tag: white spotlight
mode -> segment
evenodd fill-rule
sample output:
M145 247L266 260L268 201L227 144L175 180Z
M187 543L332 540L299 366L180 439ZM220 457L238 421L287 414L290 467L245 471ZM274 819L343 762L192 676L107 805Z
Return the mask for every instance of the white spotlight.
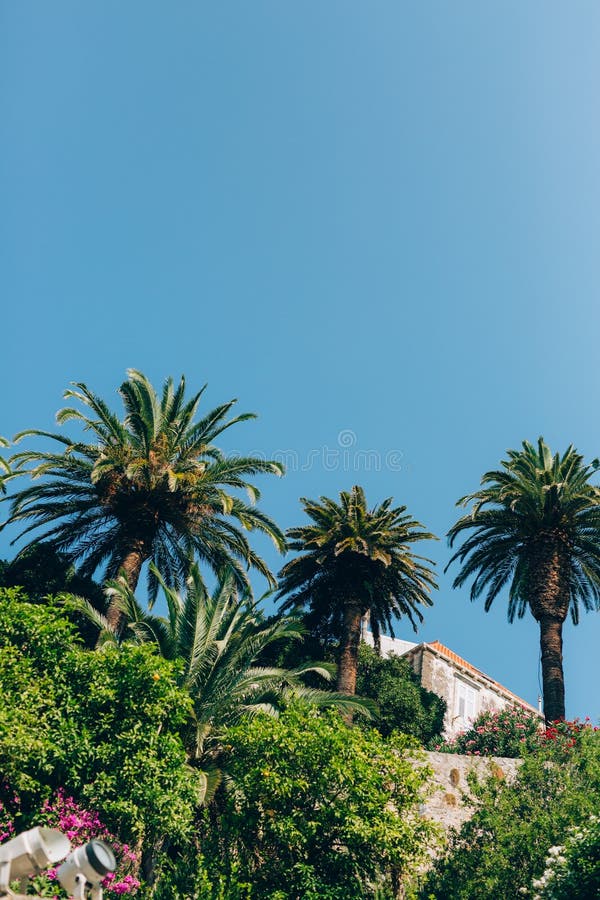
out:
M7 895L10 881L22 878L31 874L37 874L65 857L71 847L69 839L58 830L42 827L37 827L24 832L5 844L0 846L0 896Z
M92 896L102 896L98 886L105 876L116 869L116 859L111 849L104 841L97 839L93 839L88 843L74 850L65 861L57 870L57 876L62 886L70 896L78 900L85 897L86 884L92 885Z

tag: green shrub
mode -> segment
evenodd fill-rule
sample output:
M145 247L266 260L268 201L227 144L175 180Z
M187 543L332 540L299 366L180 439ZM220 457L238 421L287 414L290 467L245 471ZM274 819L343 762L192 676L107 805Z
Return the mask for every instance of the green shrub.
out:
M473 787L476 807L473 817L457 832L451 833L447 850L428 875L420 897L450 900L487 900L491 897L506 900L519 900L530 891L534 879L540 879L544 873L548 848L562 844L569 828L587 823L600 804L600 733L589 727L581 726L576 734L575 741L571 746L572 736L565 741L548 740L537 751L525 757L514 781L510 783L494 778Z
M540 743L540 731L542 724L539 718L521 707L507 707L500 711L485 711L476 718L470 728L451 739L435 739L429 743L429 749L441 752L480 756L491 756L518 757L538 747Z
M589 900L600 896L600 819L596 816L591 816L589 822L579 827L570 828L563 845L550 847L547 855L545 871L539 879L533 881L533 889L531 893L535 900Z
M85 807L97 811L108 828L124 840L152 855L167 835L175 837L190 833L199 789L197 774L187 766L182 733L190 719L191 703L186 692L177 686L175 666L159 657L149 646L108 646L100 652L85 651L63 609L53 604L30 604L18 589L0 589L0 688L4 700L0 708L0 800L7 806L15 794L19 795L18 830L31 826L43 805L60 788Z
M418 678L407 660L394 655L382 659L368 644L362 643L360 647L356 691L358 695L373 699L379 707L379 714L373 725L384 737L388 737L395 729L414 737L422 744L426 744L442 731L446 706L445 701L436 694L422 687Z
M229 730L227 769L236 788L221 795L219 817L207 811L201 845L216 875L229 877L232 860L236 864L235 879L252 884L252 897L274 900L347 900L388 895L427 858L427 849L435 842L436 828L417 813L428 770L413 766L405 756L409 748L414 753L414 742L397 735L386 741L376 731L347 726L338 714L294 705L278 719L260 715Z

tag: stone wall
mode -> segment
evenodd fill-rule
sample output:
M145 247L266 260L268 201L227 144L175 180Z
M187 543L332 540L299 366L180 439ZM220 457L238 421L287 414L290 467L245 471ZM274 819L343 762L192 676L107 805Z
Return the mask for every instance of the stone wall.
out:
M422 811L424 815L441 824L447 829L452 827L459 828L472 814L472 808L462 795L469 794L467 775L473 770L482 780L492 774L499 778L513 779L521 763L520 759L497 757L478 757L425 751L423 764L428 764L434 773L433 782L435 790L422 806Z

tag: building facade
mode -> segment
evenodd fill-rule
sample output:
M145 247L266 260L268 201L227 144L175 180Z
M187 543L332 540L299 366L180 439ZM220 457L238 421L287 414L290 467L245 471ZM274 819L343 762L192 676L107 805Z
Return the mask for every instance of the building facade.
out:
M475 667L438 641L417 643L381 636L381 656L393 654L407 658L418 677L423 687L435 693L446 701L447 707L444 725L444 736L450 738L469 728L473 720L484 711L498 711L509 706L522 708L542 719L541 709L533 706ZM364 626L362 639L373 647L373 635Z

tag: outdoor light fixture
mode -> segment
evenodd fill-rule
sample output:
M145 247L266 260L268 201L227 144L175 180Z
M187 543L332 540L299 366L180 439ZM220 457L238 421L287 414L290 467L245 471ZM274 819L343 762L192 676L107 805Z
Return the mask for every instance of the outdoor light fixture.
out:
M91 885L91 897L95 898L103 896L100 884L106 875L114 871L116 867L116 859L110 847L100 839L93 839L88 843L75 849L57 870L57 876L62 886L74 900L84 900L87 884Z
M116 868L116 860L111 848L101 840L95 839L69 853L71 846L69 839L59 830L41 827L36 827L19 835L0 847L0 898L10 898L14 900L34 900L33 896L11 891L10 882L21 881L20 890L25 890L24 880L31 875L36 875L68 856L57 871L57 879L73 900L84 900L89 887L91 900L100 900L102 896L101 881Z
M37 874L65 857L71 847L69 839L59 830L41 827L36 827L19 835L0 847L0 897L19 897L10 891L9 885L11 881L23 878L31 874Z

